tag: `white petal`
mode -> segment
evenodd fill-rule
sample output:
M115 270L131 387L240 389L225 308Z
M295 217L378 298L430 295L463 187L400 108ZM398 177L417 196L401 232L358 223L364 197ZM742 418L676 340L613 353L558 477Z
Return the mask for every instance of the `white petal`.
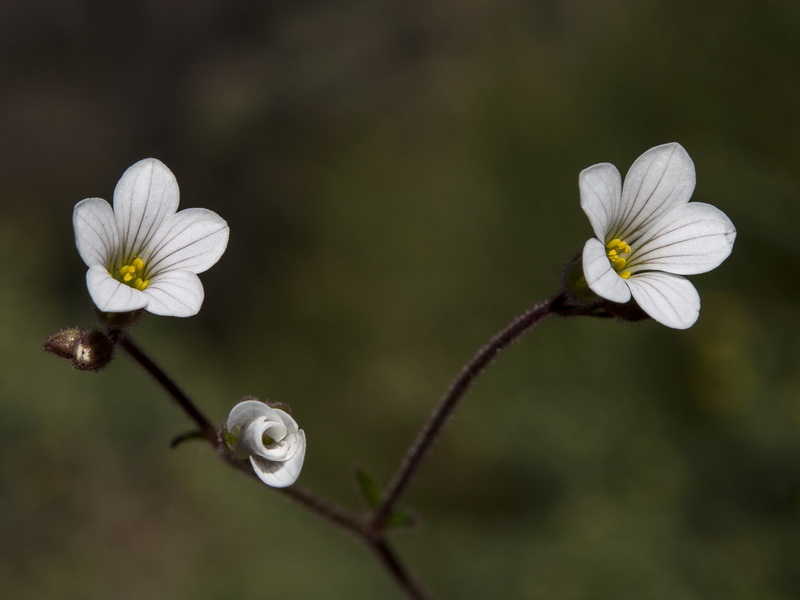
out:
M262 402L257 400L245 400L236 404L230 411L226 424L228 431L232 431L234 428L259 417L267 416L271 414L273 410L269 406Z
M168 218L159 231L157 238L153 239L147 261L147 271L156 274L167 271L178 270L200 273L207 270L217 262L226 249L229 236L229 228L225 220L212 211L200 208L191 208L183 210Z
M140 254L150 242L157 230L165 220L176 212L179 201L179 190L177 182L171 171L162 163L156 159L151 158L139 161L127 169L119 181L114 192L114 210L125 254L124 259L129 260Z
M682 146L676 143L671 143L655 147L647 151L634 162L627 174L624 181L619 215L612 227L612 235L633 244L637 231L650 225L659 217L669 211L688 202L694 190L696 179L694 165L688 154Z
M283 445L285 446L284 455L284 460L286 461L294 459L294 454L302 449L304 441L304 434L301 436L301 430L299 430L286 436L283 441Z
M173 271L153 277L150 284L143 292L149 299L146 310L154 314L165 316L188 317L198 313L204 298L204 291L201 283L197 275L186 271Z
M101 312L129 312L143 308L148 305L148 297L140 291L123 284L112 278L104 266L96 265L88 269L86 277L88 291L94 303Z
M286 487L294 483L299 476L303 465L306 447L306 439L303 431L299 429L298 434L299 440L297 450L290 460L282 462L274 462L258 457L251 457L250 460L256 474L264 483L273 487Z
M251 456L257 456L275 462L284 462L292 458L297 449L297 445L294 442L298 436L294 435L288 438L285 438L278 443L265 447L259 452L250 453ZM270 435L267 430L265 435Z
M265 423L262 429L262 436L265 435L277 442L279 442L286 438L288 429L285 424L280 421L270 421ZM261 437L263 443L263 436L262 438Z
M634 299L639 306L650 316L657 321L669 327L679 329L687 329L695 323L699 315L700 305L699 295L693 285L684 277L661 272L646 272L640 274L636 274L627 280Z
M75 206L73 214L73 224L77 249L81 257L87 266L101 265L105 267L114 266L110 264L119 247L119 238L113 209L107 201L99 198L89 198L81 201Z
M270 420L266 417L258 417L245 426L241 433L240 442L241 449L249 454L260 456L267 459L274 460L279 460L285 452L285 450L271 450L264 445L263 440L264 433L276 441L282 440L286 434L286 427L281 423Z
M631 294L625 280L612 268L607 256L604 244L597 239L593 238L585 243L582 257L584 277L591 290L598 295L613 302L624 303L631 299Z
M722 211L711 205L703 203L691 202L656 222L641 238L648 240L634 251L628 268L636 267L659 270L677 274L686 275L707 272L716 267L730 255L736 234L735 228L730 220Z
M588 218L597 238L604 241L618 211L621 198L621 190L622 186L620 173L614 166L608 163L601 163L583 170L579 176L579 185L581 206Z
M275 408L276 409L272 409L275 415L283 422L286 427L289 434L295 433L300 429L293 417L283 410Z

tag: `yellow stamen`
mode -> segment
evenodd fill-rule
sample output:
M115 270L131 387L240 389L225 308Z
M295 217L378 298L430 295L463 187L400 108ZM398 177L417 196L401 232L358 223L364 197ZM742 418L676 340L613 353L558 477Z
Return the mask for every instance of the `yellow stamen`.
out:
M631 249L629 245L624 241L618 238L615 238L608 242L606 246L609 252L615 251L613 252L619 251L623 253L630 253Z
M623 271L627 263L627 259L619 254L629 254L631 251L630 245L619 238L614 238L606 244L608 259L613 269L618 272L619 276L625 279L629 278L631 275L631 271Z
M126 264L119 268L118 273L117 280L141 291L148 287L150 281L143 278L145 267L143 259L137 257L132 260L130 264Z

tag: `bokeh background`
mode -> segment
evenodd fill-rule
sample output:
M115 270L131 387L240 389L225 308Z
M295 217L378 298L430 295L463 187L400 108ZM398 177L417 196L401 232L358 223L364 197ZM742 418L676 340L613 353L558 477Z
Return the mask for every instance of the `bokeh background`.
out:
M639 154L658 143L680 141L694 158L699 176L695 199L717 205L735 221L739 235L731 258L714 272L693 278L704 300L699 322L688 331L583 319L547 321L499 360L466 399L403 501L422 518L417 528L392 537L414 572L441 598L787 600L800 590L800 244L800 4L791 0L694 0L224 1L1 0L0 5L0 326L0 590L16 599L402 598L368 551L348 535L226 467L203 444L167 445L190 424L146 374L122 356L100 374L78 372L39 349L46 336L63 327L93 323L71 226L73 204L88 196L109 198L122 171L141 157L156 156L175 171L185 205L212 208L230 221L229 251L203 279L207 295L200 316L184 320L148 316L134 334L217 423L245 393L291 404L310 441L301 483L361 511L351 473L359 465L385 482L450 379L477 348L516 314L557 290L560 267L591 234L578 203L577 174L587 166L608 160L624 171Z

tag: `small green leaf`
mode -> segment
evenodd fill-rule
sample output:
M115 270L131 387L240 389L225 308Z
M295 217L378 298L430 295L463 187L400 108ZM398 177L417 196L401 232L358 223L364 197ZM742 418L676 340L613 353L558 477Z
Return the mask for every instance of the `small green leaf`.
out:
M170 444L170 448L174 449L179 445L187 441L195 439L205 439L204 435L201 431L197 430L186 432L174 437Z
M382 493L380 486L370 474L361 468L356 468L354 473L359 490L362 496L370 509L374 509L380 504ZM417 521L416 516L410 511L403 508L397 508L390 513L385 522L386 527L409 527L415 525Z
M413 513L404 509L397 509L390 514L386 521L387 527L410 527L416 524L417 519Z
M364 470L360 468L355 468L355 474L356 482L359 490L363 498L366 502L369 508L375 508L381 500L381 490L374 478Z

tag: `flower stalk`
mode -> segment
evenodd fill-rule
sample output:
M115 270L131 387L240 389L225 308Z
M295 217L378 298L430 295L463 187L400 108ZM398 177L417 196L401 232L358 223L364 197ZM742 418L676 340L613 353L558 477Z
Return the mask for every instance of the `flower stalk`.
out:
M136 362L142 366L171 397L197 426L203 435L212 445L216 446L218 442L216 429L200 410L196 406L171 377L170 378L152 358L125 333L119 334L119 339L118 343L127 354Z
M397 502L409 484L424 458L465 395L480 375L499 354L545 318L556 313L556 307L563 302L563 294L558 295L535 305L514 319L475 354L471 360L465 365L440 400L431 416L421 429L372 514L369 525L372 530L377 532L382 531Z

